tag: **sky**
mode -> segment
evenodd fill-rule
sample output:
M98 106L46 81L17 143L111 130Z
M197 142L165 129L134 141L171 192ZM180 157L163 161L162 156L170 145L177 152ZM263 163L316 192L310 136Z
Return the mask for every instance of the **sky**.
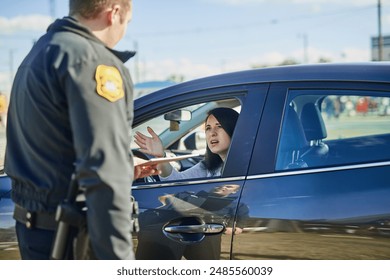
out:
M371 60L371 37L378 36L378 0L194 0L133 0L133 18L128 27L127 34L115 48L119 50L136 50L138 55L126 64L132 75L134 82L165 80L172 76L181 77L186 80L227 72L245 70L255 67L276 65L288 60L293 60L299 63L316 63L321 59L334 62L358 62ZM2 4L0 11L0 92L9 92L15 72L35 41L44 34L49 24L56 18L68 16L68 0L1 0ZM382 36L390 35L390 0L381 0L381 23Z

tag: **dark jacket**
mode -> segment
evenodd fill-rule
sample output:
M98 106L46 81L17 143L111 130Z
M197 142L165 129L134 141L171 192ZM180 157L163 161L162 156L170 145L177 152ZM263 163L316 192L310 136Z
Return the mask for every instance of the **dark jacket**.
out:
M33 47L19 68L14 81L10 100L7 129L7 144L5 170L12 180L12 198L14 202L31 211L55 211L56 207L65 197L69 186L72 173L75 173L77 181L85 193L88 210L88 227L97 231L90 233L92 239L100 240L102 235L111 234L118 242L103 245L96 253L99 258L116 258L113 252L103 251L111 246L113 251L130 243L130 194L133 175L133 164L131 154L129 154L130 132L133 117L132 84L129 72L123 63L135 53L115 51L107 47L86 28L71 17L56 20ZM124 249L121 254L130 253Z

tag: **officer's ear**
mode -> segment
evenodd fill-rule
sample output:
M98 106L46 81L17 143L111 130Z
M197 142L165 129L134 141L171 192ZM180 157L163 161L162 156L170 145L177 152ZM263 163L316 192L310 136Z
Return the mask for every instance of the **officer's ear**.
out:
M113 25L116 21L120 21L121 19L121 6L117 4L114 4L108 9L107 14L107 20L109 25Z

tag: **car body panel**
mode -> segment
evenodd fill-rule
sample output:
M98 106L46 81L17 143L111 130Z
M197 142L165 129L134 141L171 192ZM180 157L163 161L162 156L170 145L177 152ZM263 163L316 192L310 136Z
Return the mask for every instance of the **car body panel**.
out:
M285 174L277 174L267 177L249 176L243 191L241 202L247 204L250 209L250 221L244 230L248 233L236 236L234 242L234 258L241 259L287 258L294 259L388 259L390 255L390 246L389 242L390 232L389 198L390 192L389 188L390 180L382 175L390 171L390 167L388 162L380 166L373 166L369 164L342 170L333 168L302 173L298 171ZM370 184L366 184L369 177Z
M211 180L179 184L171 186L170 184L157 184L156 188L149 188L145 186L133 188L133 194L137 199L140 211L139 218L141 231L134 235L134 242L137 259L214 259L218 258L226 259L230 259L231 251L231 241L232 235L221 234L213 235L202 235L193 237L185 234L174 234L169 239L163 229L164 225L176 219L183 220L188 217L198 217L207 224L224 224L228 227L232 227L232 225L239 198L239 191L243 181L240 177L239 180ZM201 195L201 193L208 193L212 194L212 190L225 185L237 185L238 190L235 195L227 199ZM165 202L162 198L167 196L175 196L175 201ZM197 240L204 240L201 242L194 242ZM211 199L211 203L207 201Z
M17 245L17 240L15 232L15 221L13 218L13 213L14 205L11 199L11 181L9 177L3 174L4 175L0 175L0 259L20 259L20 257Z
M0 223L0 229L6 229L10 228L14 226L15 222L12 218L13 210L13 204L11 201L11 182L8 176L3 175L1 176L0 177L0 218L1 216Z

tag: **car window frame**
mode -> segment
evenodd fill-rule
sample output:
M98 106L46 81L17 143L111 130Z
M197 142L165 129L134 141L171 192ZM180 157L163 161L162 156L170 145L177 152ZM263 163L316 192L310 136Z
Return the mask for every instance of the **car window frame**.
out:
M184 180L164 182L136 183L132 186L136 188L143 187L151 187L164 186L170 184L177 184L196 183L205 179L208 181L225 179L229 180L234 177L239 177L244 178L247 172L254 140L256 134L261 112L257 115L253 115L250 109L245 107L252 107L257 104L256 98L265 100L265 95L262 96L258 94L259 87L254 87L251 85L240 85L238 86L232 86L209 89L203 89L189 93L160 100L159 102L154 102L149 106L144 104L139 112L135 107L135 115L134 126L140 123L169 111L189 106L195 104L203 103L218 100L224 100L234 98L238 99L241 104L241 109L240 116L236 125L237 131L234 132L226 163L222 171L222 176L213 178L193 178ZM247 124L251 125L250 135L248 135L248 139L243 146L241 141L235 136L245 130ZM249 116L251 121L245 121Z
M381 82L368 82L362 81L358 82L344 81L292 81L290 82L276 82L271 84L268 93L263 115L260 123L252 158L248 172L248 176L253 176L267 174L289 172L289 170L281 171L282 170L275 171L278 147L280 141L281 129L284 114L286 109L289 104L288 99L288 95L290 91L299 90L310 90L308 91L321 90L328 91L330 90L348 92L346 91L355 92L361 91L366 92L375 92L377 95L390 96L390 84ZM312 167L314 171L324 167ZM303 169L297 172L307 172Z

